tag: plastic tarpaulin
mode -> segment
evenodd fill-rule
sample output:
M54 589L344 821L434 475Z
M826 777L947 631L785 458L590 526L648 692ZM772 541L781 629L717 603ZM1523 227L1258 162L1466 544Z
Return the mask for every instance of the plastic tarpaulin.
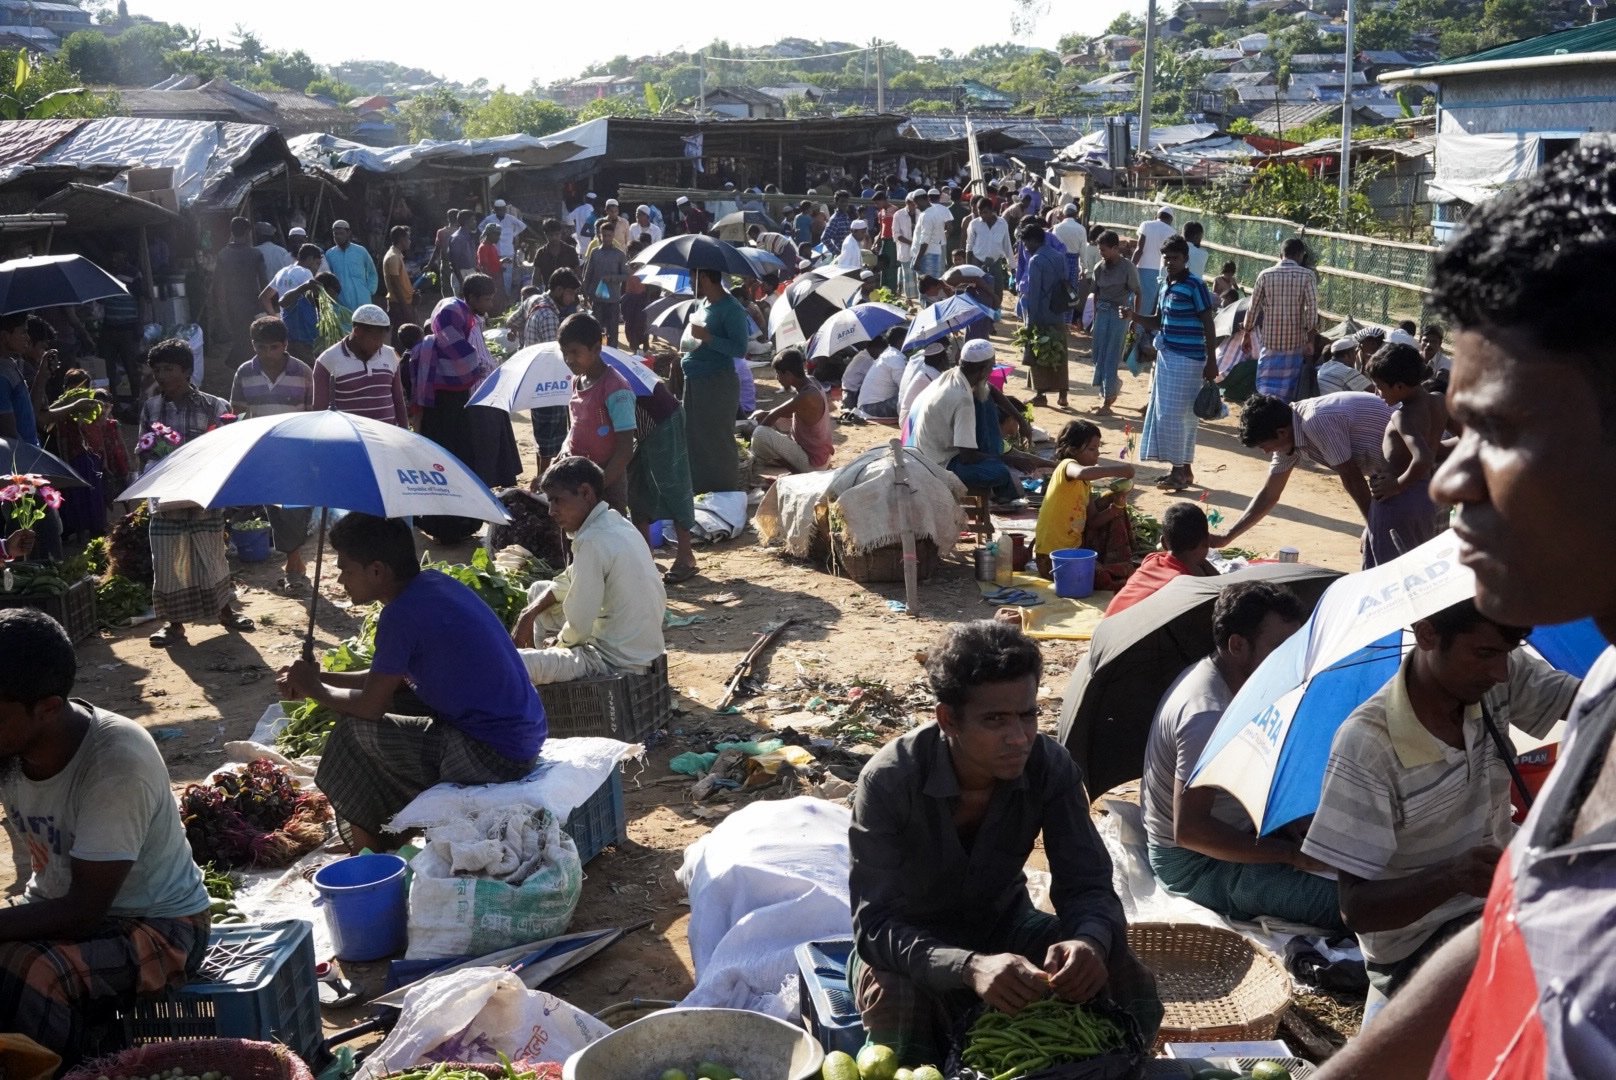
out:
M92 120L34 161L35 167L66 166L84 168L172 167L181 207L191 205L227 177L263 140L277 136L269 126L180 120L161 120L116 117ZM113 190L126 191L126 180L121 177L105 185Z
M405 146L378 149L327 134L302 135L289 141L289 147L298 160L329 169L350 167L377 174L404 173L433 162L470 162L475 159L492 158L495 169L512 165L548 165L574 159L579 156L598 156L604 152L606 119L602 118L543 138L520 133L489 138L446 141L425 141ZM593 155L582 154L594 143L597 129L599 148ZM577 132L587 143L572 135Z
M1462 132L1442 132L1436 136L1435 175L1427 184L1434 200L1439 203L1456 202L1475 204L1488 200L1506 186L1526 178L1538 170L1541 157L1541 138L1537 135L1517 133L1470 134Z

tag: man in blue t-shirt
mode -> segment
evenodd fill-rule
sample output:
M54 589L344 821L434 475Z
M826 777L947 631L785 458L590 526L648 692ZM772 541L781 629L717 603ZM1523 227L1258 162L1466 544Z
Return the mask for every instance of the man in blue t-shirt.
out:
M506 627L472 590L440 572L419 569L411 530L404 521L350 513L332 528L329 541L338 558L339 581L357 606L381 602L371 669L347 673L324 672L302 659L277 673L283 699L309 698L342 714L328 739L315 780L338 816L352 827L351 848L381 850L383 826L419 793L440 782L487 784L519 780L531 770L548 732L544 710Z

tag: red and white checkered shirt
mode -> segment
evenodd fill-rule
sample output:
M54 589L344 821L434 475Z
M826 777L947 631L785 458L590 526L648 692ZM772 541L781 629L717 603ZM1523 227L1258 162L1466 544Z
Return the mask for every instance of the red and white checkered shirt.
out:
M1282 354L1304 353L1309 351L1318 317L1316 277L1312 271L1286 258L1275 266L1261 272L1257 277L1249 308L1248 325L1255 324L1260 317L1260 336L1264 352Z

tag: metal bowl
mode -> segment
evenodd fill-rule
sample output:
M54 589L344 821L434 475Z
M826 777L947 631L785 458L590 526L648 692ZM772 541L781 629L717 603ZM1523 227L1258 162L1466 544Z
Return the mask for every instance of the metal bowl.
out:
M742 1080L812 1080L820 1075L825 1053L817 1040L800 1028L761 1013L744 1010L713 1008L684 1008L661 1011L627 1025L568 1057L563 1070L564 1080L657 1080L665 1069L681 1068L695 1080L694 1066L705 1060L729 1066Z

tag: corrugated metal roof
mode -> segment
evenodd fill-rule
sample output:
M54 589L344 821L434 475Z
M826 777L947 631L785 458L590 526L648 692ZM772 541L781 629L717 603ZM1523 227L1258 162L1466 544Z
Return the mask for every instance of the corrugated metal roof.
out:
M81 119L57 119L53 120L23 120L0 125L0 169L32 162L50 148L74 133L89 121Z
M1440 68L1454 65L1562 55L1572 55L1616 51L1616 20L1598 22L1494 47L1467 55L1449 58L1426 66Z

